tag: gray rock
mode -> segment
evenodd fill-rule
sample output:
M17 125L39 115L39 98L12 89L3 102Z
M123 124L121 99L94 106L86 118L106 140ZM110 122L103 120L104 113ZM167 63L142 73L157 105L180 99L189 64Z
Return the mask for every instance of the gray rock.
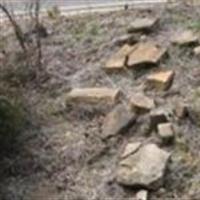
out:
M200 46L198 46L194 48L193 53L197 56L199 56L200 54Z
M191 44L198 43L198 37L194 32L190 30L185 30L187 31L183 31L182 33L177 33L172 39L172 43L179 45L187 45Z
M149 18L138 18L133 21L128 28L128 33L136 32L141 31L148 31L152 30L155 26L157 24L158 20L157 18L151 18L147 17Z
M159 124L158 127L158 134L165 144L166 143L167 143L173 140L174 138L174 131L173 127L171 123L161 123L163 124Z
M141 191L137 192L136 196L136 200L147 200L148 198L148 191L146 190L139 190Z
M136 153L129 156L125 159L120 162L119 167L117 171L116 179L118 183L127 186L138 187L139 186L150 189L158 189L163 183L163 178L164 176L167 163L170 157L170 153L167 152L161 149L157 146L154 144L147 144L139 149Z
M103 129L103 138L105 138L119 134L125 131L136 122L136 118L135 114L122 105L118 105L118 106L114 108L114 110L109 113L108 114L105 118L102 129Z

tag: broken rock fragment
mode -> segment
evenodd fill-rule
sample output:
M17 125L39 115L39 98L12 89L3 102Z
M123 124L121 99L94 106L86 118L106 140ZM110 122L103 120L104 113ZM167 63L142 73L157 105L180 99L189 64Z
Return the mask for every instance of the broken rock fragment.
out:
M131 33L141 31L148 31L152 30L155 26L157 24L158 20L157 18L151 18L147 17L149 18L145 17L147 18L138 18L134 20L128 28L128 32Z
M154 88L158 90L165 90L169 89L173 81L174 76L174 72L171 70L168 71L158 72L148 76L147 79L147 86L151 88Z
M130 98L130 103L131 109L135 112L139 114L142 114L149 111L154 108L155 108L155 104L154 100L148 97L143 94L138 94L140 93L132 95L131 100Z
M105 69L120 69L125 67L128 57L128 54L133 50L133 46L131 46L127 44L124 45L124 46L119 49L117 53L116 53L112 56L111 57L108 61L105 66Z
M159 148L157 145L153 144L147 144L141 148L133 154L124 159L120 161L119 167L117 171L117 182L122 185L136 187L140 186L149 189L158 189L163 183L163 178L164 176L167 163L170 157L170 153L167 152Z
M174 136L174 131L173 127L171 123L161 123L163 124L159 124L158 127L158 134L165 144L166 143L167 143L173 140Z
M131 126L135 123L136 118L134 113L129 110L124 106L123 105L119 105L113 109L105 118L103 125L103 138L105 138L119 134L125 131Z
M94 103L101 101L105 101L109 103L113 103L117 101L118 97L120 92L119 89L105 88L101 88L95 87L97 88L76 88L71 90L67 95L67 101L71 100L72 101L78 101L82 102L82 101L91 103L95 102Z
M146 64L157 64L166 52L166 49L162 48L159 47L151 42L141 42L139 43L135 44L133 49L130 53L128 58L128 62L127 63L128 67L130 67L134 68L134 67Z
M175 36L174 37L173 39L172 37L172 43L179 45L188 45L193 44L198 42L198 37L194 32L190 30L187 30L181 33L179 33Z

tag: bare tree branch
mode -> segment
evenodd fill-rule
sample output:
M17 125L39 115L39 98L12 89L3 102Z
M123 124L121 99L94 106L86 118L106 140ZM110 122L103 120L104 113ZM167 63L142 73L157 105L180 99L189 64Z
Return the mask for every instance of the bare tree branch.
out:
M21 28L18 24L17 22L12 15L8 9L4 4L0 3L0 10L2 10L2 11L6 16L12 25L17 39L21 47L25 54L26 52L27 54L27 48L24 40L24 36L23 32Z

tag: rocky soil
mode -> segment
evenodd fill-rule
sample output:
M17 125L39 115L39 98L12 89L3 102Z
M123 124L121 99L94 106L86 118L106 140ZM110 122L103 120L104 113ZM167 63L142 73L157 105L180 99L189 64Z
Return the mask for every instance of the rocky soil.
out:
M199 86L200 64L199 50L200 40L200 7L183 6L168 8L158 8L142 10L128 10L118 12L71 17L58 17L54 19L44 19L44 23L48 30L50 36L43 40L43 47L46 78L42 80L40 88L32 79L23 79L23 86L13 75L13 71L18 72L21 78L26 77L23 69L19 72L20 59L16 60L16 66L8 65L8 58L17 53L17 45L14 41L12 31L6 27L2 27L1 32L5 39L0 43L8 56L0 55L2 86L6 85L11 93L21 97L27 108L31 122L19 139L17 147L14 152L3 157L0 162L0 199L7 200L37 200L41 199L72 200L84 200L125 199L129 200L178 199L200 199L200 163L199 159L200 141L200 129L199 125L200 113L200 90Z

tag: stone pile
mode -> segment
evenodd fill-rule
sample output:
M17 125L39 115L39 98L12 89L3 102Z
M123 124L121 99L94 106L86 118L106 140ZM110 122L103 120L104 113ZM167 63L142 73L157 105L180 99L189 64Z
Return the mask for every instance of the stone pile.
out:
M136 124L138 118L144 115L149 119L149 132L155 132L162 145L150 142L128 142L120 156L116 174L116 180L120 185L132 187L139 190L136 195L136 199L141 200L147 200L148 196L148 191L156 190L163 186L165 173L170 159L171 153L164 149L165 145L172 144L172 141L176 139L176 135L174 127L174 123L170 117L172 115L180 120L187 116L187 109L186 105L175 105L174 109L171 113L156 102L155 99L145 94L143 90L134 94L129 94L127 105L118 105L114 107L112 111L107 114L102 125L102 138L106 139L112 137L116 137L120 134L127 132L130 128ZM143 41L135 40L134 32L148 33L153 31L159 23L158 18L139 18L132 23L128 29L128 34L115 41L115 44L124 45L109 58L104 67L104 69L112 71L116 70L130 69L137 70L144 66L149 71L151 66L156 66L157 70L152 73L147 74L145 80L145 84L148 90L159 92L169 90L173 84L175 73L173 70L165 68L165 70L159 67L163 57L167 52L167 48L159 45L151 41ZM81 101L93 103L101 101L114 104L115 106L120 93L120 89L106 88L73 88L67 95L67 101ZM198 38L192 31L188 30L180 33L171 40L173 45L189 45L198 43ZM200 47L196 47L194 51L195 56L200 54Z

